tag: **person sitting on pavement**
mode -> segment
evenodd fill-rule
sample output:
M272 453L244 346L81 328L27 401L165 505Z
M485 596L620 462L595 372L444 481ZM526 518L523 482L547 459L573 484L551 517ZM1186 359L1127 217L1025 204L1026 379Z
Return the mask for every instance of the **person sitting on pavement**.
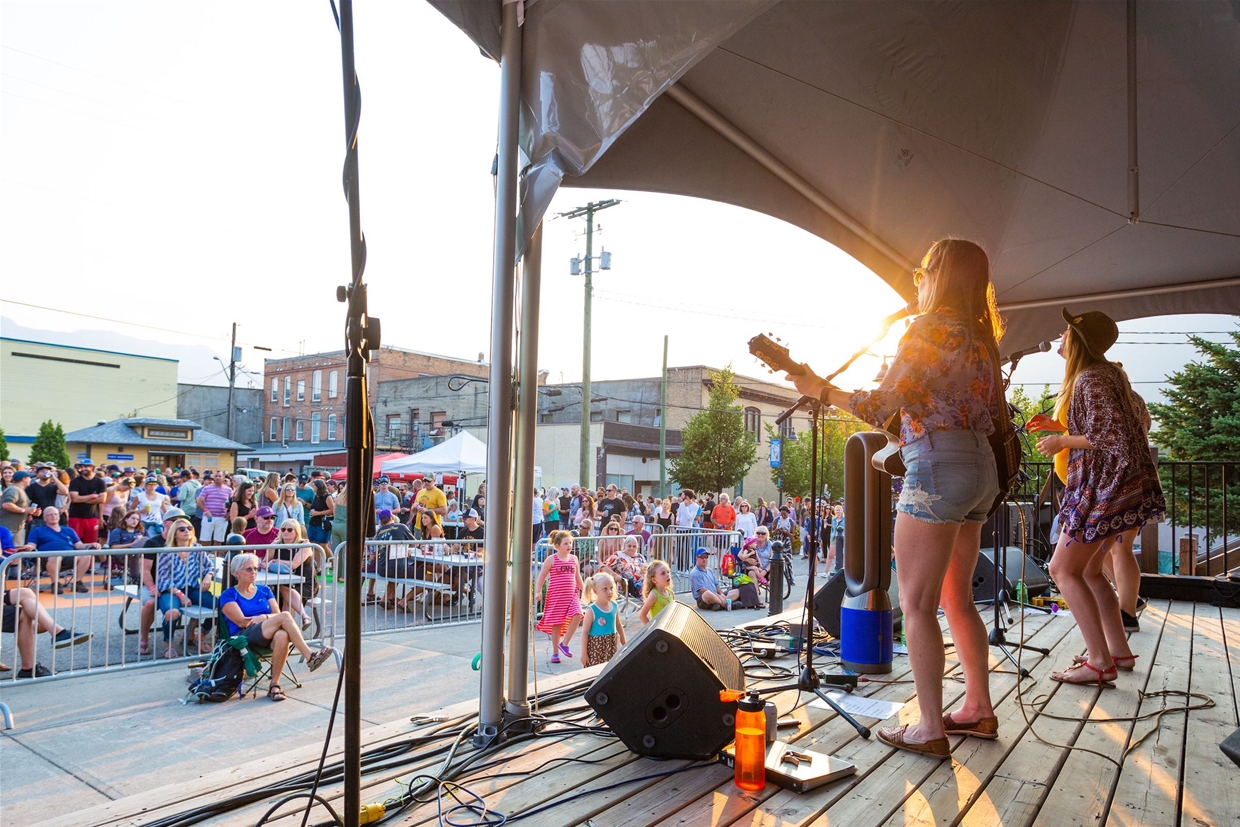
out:
M214 609L215 604L210 589L214 576L214 564L209 554L199 548L191 522L183 515L171 522L163 536L168 549L177 549L175 553L165 552L159 556L156 572L157 606L163 612L162 635L165 645L165 658L176 657L173 637L184 608L193 605ZM213 624L210 618L203 621L202 628L208 632ZM202 651L203 643L199 636L198 649ZM186 649L190 634L187 626Z
M56 623L50 613L39 602L33 589L19 588L4 589L2 629L5 633L16 633L17 645L21 663L17 678L45 677L53 673L36 660L36 634L42 632L50 632L55 648L62 648L85 642L91 638L91 632L75 632ZM0 672L12 671L10 666L0 663Z
M737 557L746 567L746 571L756 582L765 584L769 575L770 561L772 550L769 540L769 529L761 525L755 531L754 539L745 543Z
M234 556L230 562L230 571L236 584L223 592L220 597L220 605L230 635L244 634L251 645L268 648L272 651L270 684L267 695L272 701L282 701L287 698L279 684L291 646L300 653L312 673L331 657L333 651L329 646L314 650L309 647L291 613L280 610L273 594L267 586L255 583L261 563L256 555L246 552Z
M72 529L65 525L61 525L59 508L45 508L42 513L43 521L30 531L29 539L40 552L98 549L102 546L98 542L85 544ZM58 583L59 573L64 567L74 572L75 590L80 593L88 593L89 589L84 581L91 567L92 556L88 555L73 557L59 555L46 558L47 569L53 582L40 591L53 591L58 594L61 590Z
M695 567L689 572L691 591L699 609L718 611L726 608L728 603L739 600L739 589L733 588L721 596L716 590L720 587L714 574L708 570L710 552L704 548L700 548L697 553Z
M629 595L641 598L647 562L641 553L637 536L630 535L625 537L620 549L608 557L598 571L609 573L617 583L624 583Z

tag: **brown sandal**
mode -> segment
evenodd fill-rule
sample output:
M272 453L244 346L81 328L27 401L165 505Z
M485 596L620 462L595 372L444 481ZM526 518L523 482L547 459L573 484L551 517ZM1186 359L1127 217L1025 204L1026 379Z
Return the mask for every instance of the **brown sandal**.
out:
M1065 670L1051 673L1050 678L1056 682L1079 685L1095 685L1101 688L1115 688L1114 679L1119 675L1114 665L1108 669L1099 669L1086 662L1077 663ZM1084 680L1075 680L1067 676L1075 672L1084 674L1080 671L1082 667L1096 673L1094 677L1088 677Z
M998 720L996 716L982 717L975 721L965 722L954 720L950 712L942 717L945 732L949 735L966 735L991 740L998 739Z
M267 696L271 701L276 702L284 701L288 698L279 684L271 684L268 689Z
M876 734L879 740L889 745L899 749L923 755L939 760L949 759L951 757L949 741L946 737L939 738L920 743L905 740L905 736L908 725L903 725L896 727L885 727L878 729Z

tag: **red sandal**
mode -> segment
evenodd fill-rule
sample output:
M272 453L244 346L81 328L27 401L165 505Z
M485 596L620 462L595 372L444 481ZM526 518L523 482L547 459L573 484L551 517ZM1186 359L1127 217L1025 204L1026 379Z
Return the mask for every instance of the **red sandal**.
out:
M1115 688L1113 681L1118 675L1117 669L1114 665L1108 669L1098 669L1087 662L1076 663L1066 670L1051 673L1050 678L1055 681L1068 684L1085 685L1096 685L1101 688ZM1085 680L1075 680L1067 676L1079 671L1082 667L1096 673L1096 676Z
M1123 671L1133 671L1135 667L1135 660L1140 656L1134 655L1127 656L1113 656L1113 660L1117 669ZM1089 655L1079 655L1074 657L1074 663L1078 664L1087 662Z

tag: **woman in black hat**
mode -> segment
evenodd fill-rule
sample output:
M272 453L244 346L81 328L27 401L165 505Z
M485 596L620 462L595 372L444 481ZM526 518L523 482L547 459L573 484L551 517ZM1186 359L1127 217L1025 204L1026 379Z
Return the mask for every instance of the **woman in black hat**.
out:
M1102 572L1106 541L1125 532L1137 532L1145 522L1163 516L1165 501L1150 454L1139 410L1125 371L1103 355L1118 338L1117 324L1101 311L1074 315L1065 308L1063 313L1067 326L1059 352L1066 361L1065 376L1056 405L1056 418L1067 423L1067 433L1047 435L1038 441L1038 449L1048 457L1069 450L1066 486L1059 515L1061 534L1050 564L1051 574L1070 606L1089 651L1068 669L1050 675L1055 681L1109 686L1120 670L1131 671L1136 663L1125 635L1117 596Z

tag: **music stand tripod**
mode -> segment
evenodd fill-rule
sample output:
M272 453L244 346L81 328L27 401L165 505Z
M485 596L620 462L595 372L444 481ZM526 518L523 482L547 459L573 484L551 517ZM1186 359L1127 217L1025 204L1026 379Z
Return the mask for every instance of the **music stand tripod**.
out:
M810 522L807 551L809 562L804 609L804 627L807 631L803 644L805 648L805 664L795 684L784 685L756 690L759 695L792 690L813 693L853 727L863 738L870 738L870 729L857 721L823 690L823 686L834 687L844 691L851 691L851 686L844 684L834 684L822 678L813 668L814 592L820 535L817 499L818 440L819 436L818 424L822 406L818 400L803 396L800 400L780 415L774 422L779 427L803 405L808 405L811 423L811 499Z

